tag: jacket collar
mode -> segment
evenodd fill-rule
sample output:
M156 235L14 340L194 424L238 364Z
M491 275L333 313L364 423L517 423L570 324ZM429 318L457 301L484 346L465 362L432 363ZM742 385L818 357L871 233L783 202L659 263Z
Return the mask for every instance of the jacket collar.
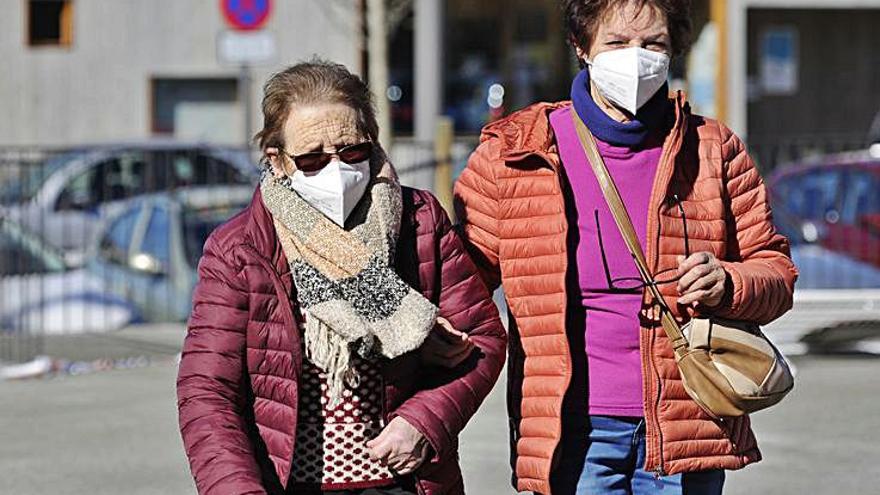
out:
M247 214L245 226L245 237L258 254L268 259L279 275L287 274L290 270L274 225L273 217L263 202L260 188L258 185L247 209Z
M244 226L245 238L250 246L255 249L258 254L269 260L286 285L289 285L289 279L290 267L277 234L272 215L263 202L261 190L258 185L250 203L246 210L246 217ZM404 217L401 232L401 238L406 225L417 226L416 218L419 212L426 204L421 195L413 194L413 190L403 185L404 204L403 213Z
M481 142L491 138L498 138L502 140L502 159L509 163L521 161L530 156L536 155L546 160L554 169L558 169L561 163L555 137L549 119L550 113L558 109L571 106L571 100L551 103L543 102L532 105L486 126L481 134ZM671 130L668 142L678 142L685 132L690 111L684 92L679 90L670 95L675 113L675 121Z

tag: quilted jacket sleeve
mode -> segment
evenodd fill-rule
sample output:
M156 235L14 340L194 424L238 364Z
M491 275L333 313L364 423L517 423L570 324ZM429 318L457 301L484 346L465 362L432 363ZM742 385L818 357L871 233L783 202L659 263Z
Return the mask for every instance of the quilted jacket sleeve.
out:
M472 258L479 269L479 273L491 292L500 285L501 276L499 266L499 246L497 226L498 222L498 191L492 170L500 158L500 145L497 138L489 138L479 145L469 159L467 166L455 184L454 199L456 214L463 229L463 235Z
M243 418L244 398L242 391L244 375L246 326L248 319L248 297L240 272L211 237L207 242L198 269L199 280L194 292L193 307L184 344L177 381L177 388L180 431L199 494L262 494L266 492L262 485L260 472Z
M426 437L436 453L435 460L443 458L456 448L458 436L493 387L505 362L506 335L491 295L481 280L457 232L453 230L445 212L434 197L429 202L434 218L441 265L439 303L440 314L449 320L456 329L467 332L479 349L469 361L454 369L436 372L443 374L436 386L419 391L400 406L393 415L403 417Z
M721 129L722 144L723 172L730 209L727 220L728 256L722 263L729 275L727 291L724 301L712 312L717 316L725 318L754 321L760 324L766 324L782 315L792 307L794 284L797 277L797 271L790 257L790 248L788 240L776 232L772 222L772 216L764 184L742 141L723 125Z

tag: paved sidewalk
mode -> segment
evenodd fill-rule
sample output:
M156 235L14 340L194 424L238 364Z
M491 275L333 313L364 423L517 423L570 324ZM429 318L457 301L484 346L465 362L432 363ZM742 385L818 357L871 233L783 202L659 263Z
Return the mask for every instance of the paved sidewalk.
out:
M175 367L169 362L144 368L30 380L0 382L0 494L33 495L49 494L92 495L195 494L177 430L174 387ZM880 421L877 380L880 375L880 359L849 357L803 357L795 360L799 371L797 388L779 407L755 416L754 420L766 461L742 471L728 474L727 495L873 494L880 485ZM461 437L462 458L468 495L507 495L513 493L509 486L507 435L503 379ZM151 334L143 327L98 340L93 344L108 352L138 349L156 356L169 356L183 335L168 327ZM68 349L70 355L86 350L76 346Z

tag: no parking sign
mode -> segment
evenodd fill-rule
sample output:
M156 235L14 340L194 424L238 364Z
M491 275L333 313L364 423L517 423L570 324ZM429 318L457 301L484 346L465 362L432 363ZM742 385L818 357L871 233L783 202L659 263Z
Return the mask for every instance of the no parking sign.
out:
M228 24L235 29L246 31L260 29L265 23L269 16L271 8L271 0L221 0L221 9Z

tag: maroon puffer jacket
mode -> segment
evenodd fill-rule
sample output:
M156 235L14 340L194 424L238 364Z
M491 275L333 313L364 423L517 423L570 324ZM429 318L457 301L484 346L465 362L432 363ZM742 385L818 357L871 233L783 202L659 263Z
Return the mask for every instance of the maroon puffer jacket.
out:
M297 421L298 383L302 368L300 333L294 322L292 278L270 215L257 191L250 206L218 229L208 238L198 270L199 278L181 360L177 384L180 429L199 494L248 494L283 493L291 470ZM468 332L481 351L469 362L453 370L430 369L421 364L416 351L382 364L386 388L385 419L400 415L426 436L436 455L416 472L416 485L421 495L463 494L463 483L458 463L457 436L493 386L503 365L506 337L491 297L437 200L427 192L404 188L404 212L397 252L397 271L403 279L440 307L440 313L458 329Z

